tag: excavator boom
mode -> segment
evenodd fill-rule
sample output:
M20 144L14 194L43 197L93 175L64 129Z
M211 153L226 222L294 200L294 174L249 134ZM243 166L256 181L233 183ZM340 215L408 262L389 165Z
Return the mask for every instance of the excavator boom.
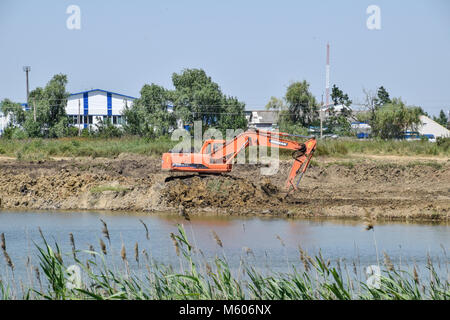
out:
M285 185L287 189L291 188L296 189L304 173L307 169L316 147L316 141L314 137L308 137L296 135L291 135L287 133L256 130L255 131L249 130L238 135L234 138L228 141L211 139L205 141L200 151L196 153L164 153L162 157L162 169L172 171L214 173L231 172L233 161L238 154L247 147L255 145L292 150L294 162ZM304 143L286 139L289 136L308 138ZM294 184L294 179L300 171L300 175L297 184Z

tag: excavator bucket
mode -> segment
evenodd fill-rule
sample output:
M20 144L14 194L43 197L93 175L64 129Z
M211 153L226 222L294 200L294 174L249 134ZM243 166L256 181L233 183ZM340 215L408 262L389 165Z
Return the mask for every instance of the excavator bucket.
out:
M301 180L309 165L314 152L316 147L317 141L314 139L310 139L304 143L304 147L300 150L293 153L294 162L291 168L288 179L286 182L286 189L290 190L291 189L296 190ZM295 184L294 181L298 174L299 175L298 179Z

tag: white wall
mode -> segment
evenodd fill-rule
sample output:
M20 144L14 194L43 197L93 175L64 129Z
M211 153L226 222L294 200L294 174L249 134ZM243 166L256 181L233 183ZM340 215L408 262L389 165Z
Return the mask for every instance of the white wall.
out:
M419 126L418 130L421 135L428 134L432 134L436 137L434 138L441 137L450 137L450 130L447 129L428 117L422 115L420 118L422 124L423 125Z
M88 105L89 115L107 115L107 93L105 92L98 91L88 92Z
M80 102L80 113L82 116L83 112L83 94L76 94L78 95L70 96L69 97L67 103L66 112L67 114L72 115L78 115L78 110L79 100Z
M112 114L115 115L121 115L123 110L125 107L125 100L129 108L132 105L133 101L132 99L121 96L120 95L112 94Z
M0 135L2 134L4 130L7 126L9 122L9 116L5 116L1 111L0 114Z

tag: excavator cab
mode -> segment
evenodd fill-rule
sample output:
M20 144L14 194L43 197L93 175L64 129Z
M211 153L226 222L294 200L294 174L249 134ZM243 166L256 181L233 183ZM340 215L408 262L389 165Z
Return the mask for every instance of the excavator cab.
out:
M209 139L205 141L201 149L201 153L205 154L209 154L214 153L220 149L224 149L223 148L226 142L226 140L221 140Z

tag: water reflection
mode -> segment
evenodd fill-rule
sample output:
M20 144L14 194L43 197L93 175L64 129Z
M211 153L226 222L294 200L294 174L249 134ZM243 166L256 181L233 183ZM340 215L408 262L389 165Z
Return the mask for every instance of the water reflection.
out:
M176 264L177 259L169 236L171 232L176 233L177 223L183 223L188 237L208 258L225 253L231 265L238 266L245 247L251 248L253 255L249 256L250 261L257 266L269 268L276 271L284 271L293 263L300 264L298 246L300 246L311 255L321 252L325 258L333 261L344 259L349 262L357 260L360 266L375 264L382 258L383 252L387 252L394 263L408 264L416 264L423 270L427 260L427 253L440 263L447 259L443 254L443 248L447 249L450 239L450 228L448 224L386 222L378 223L373 231L365 231L363 223L357 220L303 219L288 219L261 217L191 217L192 224L176 215L154 215L129 213L71 212L23 212L5 211L0 213L0 233L5 233L8 251L16 266L19 274L30 254L36 251L33 242L40 242L38 227L42 229L50 243L58 242L63 252L70 253L69 232L73 233L77 247L81 249L88 249L91 244L99 251L99 239L102 235L100 217L108 224L113 249L118 253L123 242L128 252L132 252L136 241L141 249L146 249L158 262ZM213 229L223 242L224 250L218 247L211 233ZM145 222L149 229L150 241L146 240L146 232L139 219ZM0 263L0 275L5 268L3 259Z

